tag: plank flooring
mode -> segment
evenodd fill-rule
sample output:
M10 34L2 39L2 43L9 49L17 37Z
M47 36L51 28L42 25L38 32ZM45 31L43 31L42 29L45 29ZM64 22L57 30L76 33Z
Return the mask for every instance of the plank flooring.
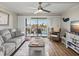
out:
M49 55L52 56L79 56L79 54L76 53L76 52L69 48L66 48L64 44L60 42L50 41L49 46L50 44L49 51Z

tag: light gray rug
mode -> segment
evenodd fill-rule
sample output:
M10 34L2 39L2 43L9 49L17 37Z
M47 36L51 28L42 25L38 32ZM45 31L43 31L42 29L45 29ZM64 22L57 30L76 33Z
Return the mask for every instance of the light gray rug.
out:
M29 47L28 46L30 41L26 41L21 47L15 54L14 56L29 56ZM46 56L50 55L48 53L49 44L49 40L46 38L44 38L45 42L45 52Z

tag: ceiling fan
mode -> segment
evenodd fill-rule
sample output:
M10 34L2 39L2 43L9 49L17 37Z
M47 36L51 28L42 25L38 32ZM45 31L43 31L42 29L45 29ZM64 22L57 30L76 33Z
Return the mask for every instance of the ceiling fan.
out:
M42 2L37 3L39 4L38 9L34 14L45 12L50 13L50 11L45 9L41 6L42 4Z

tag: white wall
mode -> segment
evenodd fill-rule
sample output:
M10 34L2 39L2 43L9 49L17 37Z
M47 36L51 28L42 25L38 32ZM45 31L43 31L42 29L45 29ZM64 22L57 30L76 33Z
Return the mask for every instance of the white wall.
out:
M71 21L74 21L79 20L79 5L76 6L71 8L62 14L62 18L66 17L64 18L69 18L71 19L67 22L63 22L63 20L61 20L61 28L69 32L70 32L70 25Z
M19 29L24 32L25 30L25 21L26 17L24 16L18 16L18 29Z
M9 25L1 26L0 24L0 31L1 29L10 28L17 28L18 27L17 24L18 21L16 20L18 19L16 14L11 11L10 11L2 6L0 6L0 11L2 11L9 14Z
M59 16L50 16L48 17L49 23L49 27L52 28L52 26L55 30L55 31L60 29L60 23L61 17Z
M60 28L60 23L61 17L59 16L18 16L18 28L22 30L20 31L24 31L25 29L25 19L27 19L31 20L31 17L44 17L48 19L49 23L48 24L49 28L53 28L52 27L56 29Z

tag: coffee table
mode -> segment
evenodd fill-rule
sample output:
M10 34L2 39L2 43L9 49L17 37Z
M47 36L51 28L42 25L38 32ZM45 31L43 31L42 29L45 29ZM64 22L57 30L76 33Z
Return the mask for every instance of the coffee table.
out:
M43 39L39 38L33 38L31 42L30 40L29 47L29 56L45 56L45 41L44 43Z

